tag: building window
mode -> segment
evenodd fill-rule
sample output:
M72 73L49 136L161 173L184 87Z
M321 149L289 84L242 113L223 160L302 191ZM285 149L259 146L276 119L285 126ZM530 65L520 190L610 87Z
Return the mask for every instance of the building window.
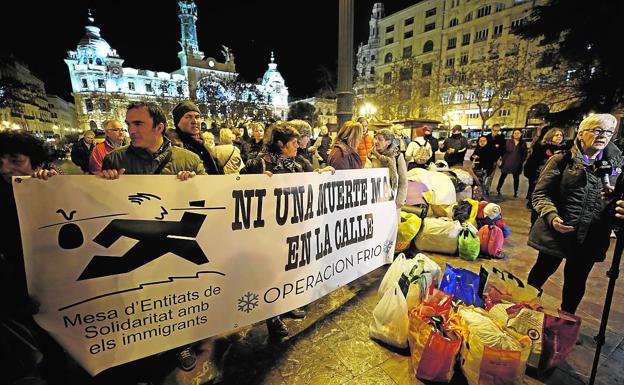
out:
M422 65L422 75L423 77L430 76L432 72L432 63L426 63Z
M501 3L497 3L496 6L495 11L498 12L499 12L505 9L505 4Z
M522 25L526 22L526 18L522 18L520 19L519 19L512 21L510 26L511 26L512 31L516 28L520 27Z
M412 46L407 46L403 48L403 58L410 58L412 55Z
M128 82L128 87L130 91L134 91L135 89L135 83L133 82Z
M470 33L467 33L463 35L462 40L462 46L464 46L470 44Z
M410 25L414 23L414 19L415 18L411 17L407 19L405 19L404 24L406 26Z
M442 98L442 103L445 104L449 104L451 99L451 92L449 91L447 91L443 93Z
M83 78L82 80L81 78L82 88L86 88L84 89L88 88L88 84L87 79Z
M412 37L413 35L413 31L408 31L404 33L404 39L407 39Z
M458 25L459 23L458 19L456 18L452 18L454 19L451 19L449 23L449 27L453 27Z
M455 95L455 102L460 102L462 101L464 97L462 92L457 92Z
M467 96L468 100L472 101L476 99L476 94L474 92L470 91L469 91Z
M98 88L105 88L105 80L103 79L97 79Z
M462 73L459 74L458 78L459 82L464 82L466 79L466 74L462 72Z
M389 33L394 31L394 25L389 25L391 26L386 27L386 33Z
M394 42L393 38L388 38L385 40L385 44L388 45L393 43Z
M176 90L177 90L178 95L183 95L183 87L180 85L178 85ZM276 89L276 92L281 92L281 88L277 88L279 89Z
M494 26L493 37L497 37L502 35L503 31L503 24L499 24L499 25Z
M510 116L510 109L502 109L499 111L499 115L502 117Z
M479 113L471 113L467 114L467 116L469 119L478 119L479 117Z
M447 49L452 49L456 47L457 38L455 37L448 39Z
M487 28L476 32L474 41L477 42L483 41L487 39L489 31L489 29Z
M383 80L384 78L384 84L390 84L392 80L392 76L391 72L385 72L384 75Z
M482 7L477 10L477 14L476 18L480 18L489 15L491 12L491 5L487 5L487 6Z
M433 50L434 45L433 41L429 40L423 45L423 53L430 52Z
M425 14L426 19L428 17L430 17L436 15L436 8L432 8L432 9L427 10Z
M449 68L454 67L455 59L455 57L450 57L446 59L446 67Z
M99 102L99 110L103 112L109 111L109 106L108 101L104 99L100 99Z
M371 55L371 61L375 61L376 60L376 56L375 55Z
M453 8L459 6L460 2L460 0L451 0L451 8Z
M370 67L370 75L373 75L375 73L374 68L375 67Z
M392 53L388 53L385 55L384 62L384 63L388 63L392 62L393 58L393 57Z
M101 58L96 58L96 64L98 65L102 65L102 61Z
M85 99L85 108L87 112L92 112L94 109L93 103L91 99Z
M472 13L469 13L465 16L464 21L464 22L468 22L472 20Z
M150 83L146 83L145 88L146 86L146 92L150 93L153 92L152 84Z
M405 81L413 79L412 78L412 69L411 67L407 67L405 68L401 68L400 71L399 76L399 80Z
M427 24L424 27L424 32L427 32L435 29L435 22Z
M453 76L451 75L445 75L444 80L445 83L450 84L453 80Z
M468 53L462 53L460 57L460 65L464 65L468 64Z
M424 83L421 90L421 97L429 97L430 95L430 88L431 88L429 83Z

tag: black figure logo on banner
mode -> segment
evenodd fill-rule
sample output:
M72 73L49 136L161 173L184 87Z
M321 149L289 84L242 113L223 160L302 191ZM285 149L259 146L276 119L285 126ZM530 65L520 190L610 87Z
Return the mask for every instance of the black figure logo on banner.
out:
M155 220L138 220L114 219L94 238L94 242L107 248L114 244L120 237L127 237L139 241L122 256L94 256L77 280L83 280L121 274L130 272L169 253L174 254L197 265L208 263L208 259L195 239L207 215L188 212L184 212L180 221L163 221L164 215L168 212L161 206L163 210L160 217ZM203 208L204 201L189 203Z
M61 226L58 236L58 243L61 248L66 249L74 249L81 246L84 242L84 238L81 230L79 226L74 223L68 222L71 221L76 213L76 210L72 210L69 215L62 209L58 209L56 212L60 214L64 217L67 222Z

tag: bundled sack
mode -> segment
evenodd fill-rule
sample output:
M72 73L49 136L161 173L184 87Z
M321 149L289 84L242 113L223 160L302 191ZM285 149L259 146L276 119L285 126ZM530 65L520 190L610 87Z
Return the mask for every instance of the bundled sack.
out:
M528 365L536 369L541 373L557 366L562 363L574 347L580 333L581 319L574 315L560 310L556 313L547 311L542 307L538 305L521 304L509 305L498 304L489 313L500 314L506 317L500 320L506 323L507 327L522 335L528 336L532 341L531 353L528 360ZM498 310L499 307L504 307L503 311Z
M498 227L494 225L485 225L480 228L478 232L478 236L480 241L480 248L481 254L494 258L503 258L505 254L502 254L504 242L504 236L502 230Z
M456 255L457 251L458 243L457 239L462 227L458 221L454 221L448 218L432 218L428 217L423 220L423 227L416 238L415 245L418 250L422 251L426 251Z
M401 219L401 223L398 224L396 243L395 248L395 252L401 252L408 249L413 239L419 231L422 223L422 219L418 215L409 213L402 212L400 213Z
M458 298L466 305L482 306L484 301L478 296L479 285L479 275L469 270L461 268L455 268L447 262L445 271L439 286L441 290Z
M420 252L412 259L416 263L417 269L413 268L408 275L403 274L399 281L399 285L406 296L407 304L410 310L420 304L424 299L426 294L430 288L435 288L440 281L441 275L441 270L438 264ZM405 284L407 287L407 291L405 291Z
M476 229L471 225L465 224L458 237L458 246L459 256L463 259L467 260L472 261L476 260L480 254L480 240L476 234Z
M464 199L459 201L453 213L453 219L457 220L463 223L467 221L472 225L476 227L477 223L476 219L478 214L479 202L475 200L471 199Z
M449 177L443 174L419 168L415 168L408 171L407 176L409 181L413 181L422 183L427 186L428 190L423 195L429 194L430 198L426 202L436 205L443 204L451 204L456 202L455 188Z
M440 382L450 382L454 374L454 365L461 346L461 334L450 328L448 323L442 316L438 315L429 317L420 315L418 309L414 309L409 312L409 327L408 340L410 349L410 353L415 376L419 379Z
M465 335L460 353L461 357L461 369L470 385L511 384L518 385L522 384L527 361L531 350L531 340L526 336L522 336L512 330L508 330L496 324L483 309L471 307L461 307L458 311L463 323L468 330L467 336Z
M480 283L478 291L479 296L485 300L486 309L490 309L493 306L500 303L523 303L540 304L541 291L529 285L523 280L517 277L510 272L499 269L493 266L482 266L479 273L480 279Z
M385 292L382 298L373 311L373 320L369 327L369 333L370 337L399 348L406 348L408 345L407 338L409 326L408 313L406 300L396 281L391 288Z

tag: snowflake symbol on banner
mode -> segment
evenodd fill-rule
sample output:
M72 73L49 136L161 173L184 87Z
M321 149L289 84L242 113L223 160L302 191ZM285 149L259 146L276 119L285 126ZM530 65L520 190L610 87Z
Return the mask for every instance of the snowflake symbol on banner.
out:
M258 305L258 298L259 298L258 294L248 292L238 299L238 309L239 311L248 313L255 309Z
M383 250L386 254L387 253L389 252L393 244L393 241L389 240L388 240L384 242Z

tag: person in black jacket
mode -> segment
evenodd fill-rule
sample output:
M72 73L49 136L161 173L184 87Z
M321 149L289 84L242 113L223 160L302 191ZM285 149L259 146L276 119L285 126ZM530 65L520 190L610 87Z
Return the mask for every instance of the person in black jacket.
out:
M530 231L528 245L539 251L536 262L528 276L528 283L539 289L557 269L564 258L565 262L561 309L569 313L575 313L584 295L586 283L594 263L604 261L610 242L612 210L611 205L616 198L611 192L624 164L622 153L610 140L616 132L617 119L611 114L593 114L584 119L579 126L579 131L574 147L568 152L553 155L546 164L537 182L532 198L533 207L540 214ZM609 185L605 184L601 173L604 169L596 166L598 161L607 161L614 170L608 174Z
M83 173L89 173L89 160L91 156L92 151L95 146L94 141L95 135L92 131L88 130L83 133L83 138L81 139L72 146L71 155L72 162L79 166Z
M563 151L563 141L564 135L561 129L554 127L545 127L543 130L543 137L532 145L531 150L524 167L524 174L527 178L529 183L527 194L527 207L533 209L531 204L532 194L539 175L547 161L553 155ZM533 223L537 217L537 213L532 209L531 223Z
M439 144L438 139L434 138L432 134L432 128L426 125L424 127L424 137L425 141L429 143L431 147L432 151L432 155L430 159L428 160L427 164L434 163L435 163L435 154L438 150L439 148Z
M192 101L183 101L174 107L172 112L175 128L172 130L167 130L167 136L174 146L182 147L198 155L202 161L206 172L210 175L217 175L222 173L219 169L215 160L209 150L204 138L201 134L200 123L200 112L198 107Z
M465 155L468 148L468 141L463 135L462 126L460 125L453 126L451 131L452 135L448 138L439 146L441 151L445 151L444 159L447 163L449 167L456 165L462 166L463 164Z

